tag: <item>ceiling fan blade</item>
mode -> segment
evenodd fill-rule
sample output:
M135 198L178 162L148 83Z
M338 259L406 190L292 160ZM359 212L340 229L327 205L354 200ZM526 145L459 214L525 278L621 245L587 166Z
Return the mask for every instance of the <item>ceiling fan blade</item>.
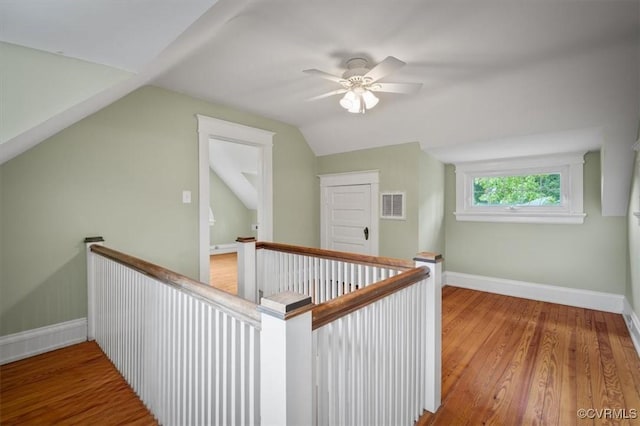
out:
M407 64L406 63L392 56L389 56L365 74L364 78L370 78L372 82L374 82L390 74L400 68Z
M370 89L371 91L378 92L400 93L403 94L413 94L418 92L422 88L422 83L375 83Z
M313 75L332 81L340 83L344 81L345 81L342 77L336 76L317 69L306 69L308 70L303 70L303 72L308 74Z
M347 91L347 89L338 89L333 91L323 94L307 99L307 101L312 101L340 94L348 92Z

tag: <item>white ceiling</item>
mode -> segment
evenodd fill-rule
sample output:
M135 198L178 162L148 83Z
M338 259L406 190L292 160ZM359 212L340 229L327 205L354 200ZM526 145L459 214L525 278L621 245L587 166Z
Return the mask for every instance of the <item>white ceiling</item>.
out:
M317 156L321 155L416 141L427 151L438 153L461 144L479 150L490 141L611 126L620 126L635 130L638 114L638 58L640 9L638 0L540 1L371 1L225 0L56 0L1 0L0 5L0 40L135 71L154 59L205 11L212 10L199 26L206 29L206 18L220 27L214 35L182 47L187 56L151 82L163 87L282 121L298 127ZM365 115L347 113L339 106L337 96L310 102L306 99L337 88L337 84L302 73L303 69L316 68L341 75L347 59L360 55L375 64L391 54L409 64L381 81L424 83L418 95L380 94L381 102ZM216 3L236 4L232 11L210 8Z
M636 139L640 104L640 0L436 1L412 0L386 1L220 0L175 40L180 32L215 0L114 0L74 1L0 0L0 39L137 71L145 63L135 82L55 120L49 120L44 129L31 131L0 148L7 159L39 141L143 84L153 84L298 126L316 155L418 141L424 150L445 161L470 160L508 148L510 155L544 155L551 145L555 151L593 148L601 143L603 214L625 214L632 162L630 147ZM348 58L362 55L374 64L391 55L409 64L381 81L424 83L418 95L380 94L380 104L364 115L348 113L338 105L338 96L310 102L305 99L337 88L336 84L301 72L312 67L340 75Z
M499 139L607 126L612 119L631 114L637 124L638 98L638 2L604 1L474 1L452 2L400 1L311 1L253 1L224 27L219 34L154 82L160 86L290 123L300 128L316 155L322 155L384 145L418 141L425 149ZM346 113L338 104L339 96L309 102L305 99L338 88L337 84L301 73L303 69L314 68L341 75L346 59L362 55L377 63L391 54L409 64L383 81L424 83L424 87L418 95L381 94L379 106L363 115Z
M215 0L57 0L53 1L39 0L0 0L0 40L2 41L135 72L153 59L199 17L217 1Z

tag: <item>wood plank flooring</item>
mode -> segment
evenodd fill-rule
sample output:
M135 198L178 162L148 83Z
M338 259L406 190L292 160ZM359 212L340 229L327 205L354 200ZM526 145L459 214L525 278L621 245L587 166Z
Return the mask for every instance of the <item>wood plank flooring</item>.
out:
M607 424L640 425L640 362L621 315L497 295L446 286L443 290L443 373L442 392L443 404L435 414L425 413L417 425L518 425L523 424L560 425ZM600 419L580 419L577 414L578 409L593 410L587 413L595 417L600 410ZM604 409L610 409L609 418L605 418Z
M0 366L0 425L156 425L157 422L111 363L101 351L95 342L87 342Z
M640 362L621 316L607 313L515 298L445 286L443 290L443 404L436 414L425 413L417 425L517 425L522 424L563 425L640 424L640 419L579 419L576 414L579 408L625 410L626 417L633 417L631 409L640 412ZM30 424L155 424L154 420L94 342L84 343L0 367L0 425Z
M219 289L233 294L237 294L237 253L225 253L227 254L210 255L210 284Z

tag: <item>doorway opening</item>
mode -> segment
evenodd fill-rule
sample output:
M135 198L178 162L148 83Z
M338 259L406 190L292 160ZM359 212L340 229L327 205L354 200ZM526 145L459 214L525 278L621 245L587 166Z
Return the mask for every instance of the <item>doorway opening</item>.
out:
M272 138L275 133L201 115L197 115L199 140L199 257L200 281L211 284L211 252L225 253L238 236L254 236L263 241L272 241L272 217L273 213L272 198ZM223 202L217 203L215 195L211 193L212 181L214 186L223 181L220 175L226 173L222 171L226 166L217 157L225 156L248 157L242 174L234 180L240 181L245 180L239 185L244 186L245 198L249 200L252 186L255 193L255 201L246 201L251 206L255 206L245 215L250 217L246 231L231 238L229 232L236 233L230 229L222 229L221 216L216 220L216 209L221 215ZM219 237L226 241L218 240L216 244L212 244L213 238ZM245 166L251 162L253 157L255 162L253 167ZM223 228L230 227L227 222ZM240 195L235 197L240 200ZM255 211L255 216L251 211Z
M209 145L210 183L210 228L209 232L210 256L210 284L215 287L237 295L237 265L236 240L237 236L258 238L258 191L263 185L258 172L260 150L256 146L210 138Z

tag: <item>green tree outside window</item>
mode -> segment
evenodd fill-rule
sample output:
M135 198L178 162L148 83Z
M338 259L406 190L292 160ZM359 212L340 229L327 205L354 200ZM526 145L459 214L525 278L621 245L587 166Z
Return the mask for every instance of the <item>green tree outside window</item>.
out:
M554 173L552 174L543 174L512 176L488 177L478 177L474 179L474 205L479 206L560 206L560 174Z

